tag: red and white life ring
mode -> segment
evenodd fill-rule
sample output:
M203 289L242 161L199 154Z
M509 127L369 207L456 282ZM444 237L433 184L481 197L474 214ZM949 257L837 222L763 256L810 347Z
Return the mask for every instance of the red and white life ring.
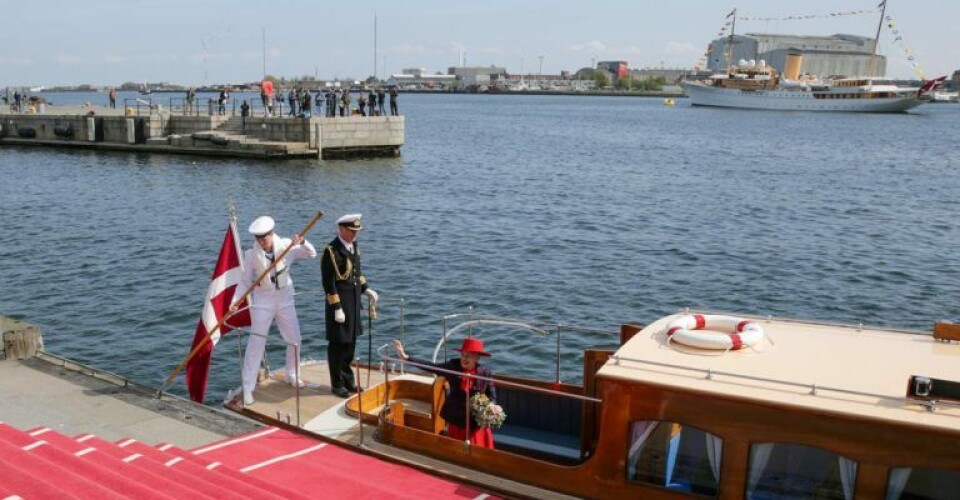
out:
M668 324L666 334L670 340L689 346L707 349L730 350L738 350L744 347L750 347L760 342L764 336L764 332L761 326L753 321L730 316L716 315L683 315L676 318ZM711 332L719 332L727 335L720 335Z

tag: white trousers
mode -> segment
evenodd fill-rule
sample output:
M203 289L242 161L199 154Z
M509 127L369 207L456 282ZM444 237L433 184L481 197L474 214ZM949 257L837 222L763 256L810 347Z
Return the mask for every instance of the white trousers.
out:
M299 323L295 307L293 285L278 290L258 291L253 292L253 304L251 308L251 330L244 358L242 377L243 391L252 392L256 386L258 372L264 353L270 326L274 320L287 346L286 355L286 372L288 378L294 379L299 362L297 349L300 345L301 340Z

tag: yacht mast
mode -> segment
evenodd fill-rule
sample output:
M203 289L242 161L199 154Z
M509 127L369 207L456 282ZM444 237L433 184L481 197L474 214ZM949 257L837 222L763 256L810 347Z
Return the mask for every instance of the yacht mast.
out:
M728 68L732 67L734 66L733 57L733 48L735 32L736 18L736 7L728 17L733 17L730 35L728 41L728 52L727 56L728 60Z
M880 17L873 44L873 50L871 56L868 72L867 76L878 76L874 75L876 68L876 58L880 33L883 25L887 0L883 0L880 5L881 9Z

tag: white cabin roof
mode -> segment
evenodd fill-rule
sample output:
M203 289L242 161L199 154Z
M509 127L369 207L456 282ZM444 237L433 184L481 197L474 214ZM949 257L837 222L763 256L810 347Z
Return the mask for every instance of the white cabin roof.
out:
M909 377L915 375L960 382L960 343L939 342L928 334L821 324L779 319L747 318L757 320L767 336L754 348L723 352L690 348L667 341L666 326L678 315L672 315L650 324L620 348L598 373L598 377L622 379L642 384L682 388L718 396L757 400L860 417L868 417L960 431L960 406L942 405L932 412L916 402L905 400ZM817 395L810 394L814 384L818 385ZM715 373L707 380L707 369ZM856 392L851 394L830 389Z

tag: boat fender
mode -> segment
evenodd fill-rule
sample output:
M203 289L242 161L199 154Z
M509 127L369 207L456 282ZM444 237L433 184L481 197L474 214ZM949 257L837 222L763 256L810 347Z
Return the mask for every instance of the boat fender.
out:
M19 127L17 131L18 135L22 138L36 138L36 130L32 127L28 127Z
M54 127L54 134L59 137L69 138L73 136L73 128L69 125L59 125Z
M683 315L676 318L668 324L666 334L669 339L684 345L706 349L735 350L755 345L763 339L765 334L761 326L753 321L730 316L718 315L697 315ZM723 335L718 335L712 332L719 332Z

